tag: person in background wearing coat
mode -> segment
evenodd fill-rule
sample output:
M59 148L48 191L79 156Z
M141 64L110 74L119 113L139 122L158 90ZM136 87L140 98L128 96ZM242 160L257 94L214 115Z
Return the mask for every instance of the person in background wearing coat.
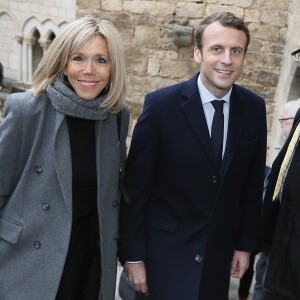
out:
M300 249L300 205L299 201L300 189L299 181L300 173L300 109L298 109L294 120L293 127L284 145L273 163L264 200L262 222L263 220L263 236L268 243L272 242L264 284L264 288L270 291L270 295L264 299L281 300L300 300L300 261L299 257ZM298 41L298 49L292 53L296 60L299 68L300 66L300 41Z
M255 267L255 283L254 287L253 300L258 300L273 299L267 297L271 297L271 292L264 288L263 285L265 279L265 275L268 262L269 261L270 245L264 245L264 249L260 254ZM281 114L279 120L281 128L281 132L284 139L286 140L292 128L293 123L297 112L300 107L300 99L289 101L282 107ZM265 188L267 187L268 177L266 177L265 184ZM251 284L252 279L251 277L251 282L249 279L249 289ZM269 177L269 171L267 175Z
M89 17L83 17L70 24L67 29L56 37L42 59L33 77L33 88L27 92L13 94L7 98L4 116L0 129L0 299L11 300L99 300L113 300L115 293L117 261L118 207L120 195L118 188L120 167L124 166L126 149L125 143L129 119L129 113L124 103L126 81L124 51L120 34L110 22ZM116 124L120 115L120 125Z
M124 182L129 198L121 203L120 218L120 259L123 263L129 280L136 290L144 292L149 290L150 300L228 300L230 276L241 278L247 268L250 253L258 250L260 245L259 232L259 223L264 176L266 149L266 112L264 100L249 90L234 84L241 74L250 37L246 24L230 12L225 12L211 15L204 19L197 28L194 55L195 60L200 66L200 72L187 81L150 93L146 96L143 111L135 127L126 167Z

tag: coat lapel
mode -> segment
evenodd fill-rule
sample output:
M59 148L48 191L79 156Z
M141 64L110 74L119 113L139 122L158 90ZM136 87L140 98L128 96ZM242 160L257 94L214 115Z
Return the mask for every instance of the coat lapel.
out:
M245 126L244 121L244 107L243 102L241 96L239 96L235 86L234 85L232 92L230 101L230 105L229 120L227 137L226 146L221 169L221 174L224 175L229 166L237 150L241 137L244 126Z
M69 137L68 132L67 123L64 115L58 112L56 116L55 131L56 133L54 143L54 158L55 166L57 173L58 180L64 201L69 212L73 211L72 210L72 174L71 153Z
M215 158L214 160L212 149L212 145L207 124L204 112L202 103L200 97L198 88L197 81L199 73L192 78L188 81L181 95L187 100L182 104L182 108L191 126L208 156L212 161L215 164Z

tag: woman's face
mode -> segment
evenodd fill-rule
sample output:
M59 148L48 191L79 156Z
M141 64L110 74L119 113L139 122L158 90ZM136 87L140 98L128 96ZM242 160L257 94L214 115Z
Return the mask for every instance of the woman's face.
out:
M95 99L99 95L109 82L111 72L111 68L108 48L106 40L100 36L95 36L88 41L75 53L69 57L64 73L68 78L70 84L71 84L78 96L87 101Z

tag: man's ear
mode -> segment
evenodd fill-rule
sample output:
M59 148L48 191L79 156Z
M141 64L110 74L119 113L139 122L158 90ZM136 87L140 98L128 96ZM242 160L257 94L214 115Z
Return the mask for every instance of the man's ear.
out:
M194 47L194 59L197 63L201 64L202 60L202 55L200 49L196 47Z

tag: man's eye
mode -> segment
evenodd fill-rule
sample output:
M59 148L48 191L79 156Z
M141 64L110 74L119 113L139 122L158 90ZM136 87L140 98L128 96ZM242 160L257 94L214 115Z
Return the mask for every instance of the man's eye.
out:
M215 47L211 49L213 53L214 52L219 52L221 49L217 47Z
M241 49L233 49L232 52L233 54L238 55L242 53Z

